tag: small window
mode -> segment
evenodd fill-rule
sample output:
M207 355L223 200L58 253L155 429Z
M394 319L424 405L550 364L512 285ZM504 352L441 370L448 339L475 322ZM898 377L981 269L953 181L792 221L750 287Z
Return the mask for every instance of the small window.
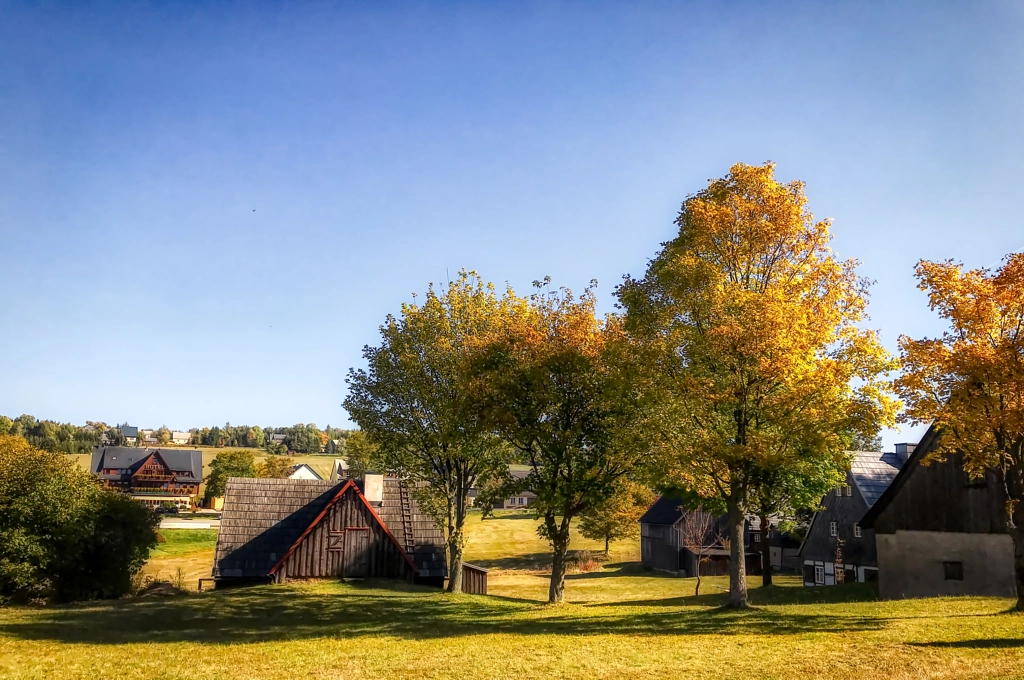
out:
M862 530L858 522L853 525L853 533L855 538L862 538Z
M845 494L848 498L852 496L852 486L850 485L846 485L845 488Z
M831 537L838 537L838 523L834 521L830 522L829 529Z
M817 584L823 584L825 581L825 572L823 566L814 566L814 582Z
M961 561L944 561L943 564L945 580L950 580L963 581L963 566Z
M752 534L753 538L754 543L758 543L761 541L761 537L759 532Z

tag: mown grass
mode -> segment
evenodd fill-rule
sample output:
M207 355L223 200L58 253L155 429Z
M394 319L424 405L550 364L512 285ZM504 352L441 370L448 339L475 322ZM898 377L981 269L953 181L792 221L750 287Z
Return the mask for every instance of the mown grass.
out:
M0 609L0 676L24 678L334 678L511 678L834 678L1024 678L1024 614L1010 612L1011 600L988 598L956 598L882 602L870 584L806 590L792 577L769 589L751 588L752 610L740 612L725 609L725 578L705 578L704 595L693 597L693 581L644 572L633 560L635 543L614 544L609 565L595 572L569 575L566 605L545 606L547 551L531 518L511 513L495 519L470 518L468 545L469 559L490 568L489 596L447 596L432 590L389 581L299 583L222 590L163 599L130 600L57 607ZM146 570L196 563L210 570L214 530L165 530L166 540ZM576 536L573 547L598 547Z
M198 589L198 579L211 577L217 534L217 529L159 529L166 542L161 543L151 552L150 559L143 570L144 574L157 580L176 581L178 568L182 569L186 588Z

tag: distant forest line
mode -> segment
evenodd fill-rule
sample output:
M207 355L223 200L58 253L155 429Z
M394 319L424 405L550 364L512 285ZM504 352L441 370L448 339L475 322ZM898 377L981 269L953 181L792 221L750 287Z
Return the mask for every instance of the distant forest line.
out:
M289 452L312 454L321 453L340 454L353 430L331 427L321 429L312 423L285 427L237 425L227 423L222 426L190 428L190 446L255 448L278 454ZM24 414L15 418L0 415L0 435L9 434L23 437L32 445L40 449L71 454L88 453L104 441L112 445L128 445L127 439L122 435L121 428L127 424L109 425L101 421L88 421L83 425L36 419L33 415ZM165 426L153 429L152 436L160 446L171 442L171 430ZM136 446L145 446L142 435L143 428L139 428L140 435L136 442Z

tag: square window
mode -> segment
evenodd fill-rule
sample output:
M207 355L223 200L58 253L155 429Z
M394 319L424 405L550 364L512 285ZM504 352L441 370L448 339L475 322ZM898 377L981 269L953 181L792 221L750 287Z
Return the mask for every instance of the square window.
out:
M760 533L753 533L753 541L758 544L761 540L761 538Z
M945 580L952 580L963 581L963 566L961 561L944 561L943 564Z
M853 527L853 531L854 537L858 538L862 538L862 530L859 524L860 523L855 523Z
M848 484L845 488L845 494L848 498L852 496L852 486Z
M834 521L830 523L829 528L831 537L838 537L838 523Z
M823 566L814 566L814 582L817 584L823 584L825 581L825 574Z

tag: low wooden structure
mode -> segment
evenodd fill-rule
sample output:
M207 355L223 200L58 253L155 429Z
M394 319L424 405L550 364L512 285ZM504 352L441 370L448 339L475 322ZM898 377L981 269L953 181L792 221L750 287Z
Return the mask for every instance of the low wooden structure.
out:
M487 593L487 580L488 570L479 566L467 563L463 563L462 588L464 593L486 595Z
M318 480L233 478L228 480L213 573L219 584L230 582L280 582L293 578L332 578L355 579L367 577L395 578L441 587L446 574L442 534L433 521L420 511L409 489L397 479L368 474L365 479L334 482Z

